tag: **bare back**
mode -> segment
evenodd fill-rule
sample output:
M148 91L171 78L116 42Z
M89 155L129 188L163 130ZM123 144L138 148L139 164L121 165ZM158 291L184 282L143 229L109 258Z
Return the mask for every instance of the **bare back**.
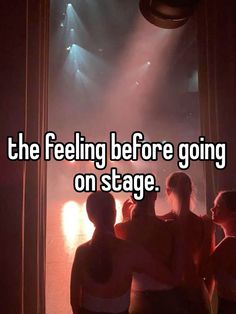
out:
M73 279L80 288L87 293L95 297L104 298L116 298L126 293L131 289L132 275L135 272L145 272L156 273L155 265L150 256L146 251L127 242L116 238L112 235L106 239L107 243L107 247L111 255L112 263L112 273L108 281L104 283L100 283L93 279L90 274L88 268L88 264L90 245L90 241L78 247L75 257L73 268L76 271L72 271L74 279ZM96 266L96 259L93 260Z
M104 284L99 283L94 280L90 275L87 267L87 263L89 254L90 246L90 241L80 246L77 250L77 261L79 264L79 280L81 285L86 292L92 295L103 298L109 298L116 297L125 293L129 290L131 284L133 267L133 259L132 254L134 253L131 247L126 243L114 237L110 237L107 241L111 256L113 268L113 271L108 281ZM94 260L95 265L97 260Z

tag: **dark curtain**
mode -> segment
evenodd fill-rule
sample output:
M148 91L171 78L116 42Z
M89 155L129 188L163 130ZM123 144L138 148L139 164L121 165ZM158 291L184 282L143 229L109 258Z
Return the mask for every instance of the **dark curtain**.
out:
M199 81L201 112L202 132L209 141L226 142L228 147L227 162L227 168L223 170L216 170L213 163L205 162L206 188L207 204L208 210L211 206L215 196L219 190L236 188L236 101L235 97L236 93L236 0L214 0L202 0L199 7L198 14L198 36L199 58Z
M47 125L47 115L48 39L49 1L43 0L17 0L15 1L1 1L0 7L2 15L0 29L0 40L1 44L0 57L0 84L1 88L0 137L1 152L0 159L0 240L1 247L0 260L0 312L7 314L28 314L45 313L44 293L45 289L45 254L46 244L45 240L46 210L46 169L44 160L34 161L10 161L7 157L7 136L13 136L16 140L17 132L24 131L25 139L28 143L35 141L41 144Z

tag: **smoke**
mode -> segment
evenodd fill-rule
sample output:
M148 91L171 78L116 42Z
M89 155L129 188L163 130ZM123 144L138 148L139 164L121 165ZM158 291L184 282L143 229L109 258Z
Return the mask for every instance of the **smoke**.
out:
M130 140L131 134L135 131L142 131L145 135L145 141L171 141L175 144L183 140L192 141L200 136L199 109L196 103L196 99L186 98L188 82L186 77L197 68L194 57L192 63L185 56L193 39L182 41L187 26L176 30L166 30L155 27L144 19L138 11L137 1L129 1L129 4L118 1L103 0L98 2L86 1L73 6L64 8L65 16L60 20L55 18L56 23L52 26L49 111L49 129L56 132L60 141L67 141L72 140L74 131L80 131L88 140L99 141L108 140L110 131L117 131L119 140L123 141ZM49 185L48 192L50 200L64 200L77 197L83 202L87 195L77 195L73 190L72 181L76 172L93 172L99 176L101 174L88 162L77 162L72 165L67 162L58 162L52 161L49 167L48 179ZM141 160L135 162L127 162L109 163L107 171L112 166L116 166L121 173L130 172L151 172L157 175L158 182L161 186L161 192L159 196L162 201L160 211L166 209L164 188L165 177L171 172L177 170L176 161L168 162L163 161L153 162L145 162ZM200 193L200 202L204 203L202 177L202 167L200 163L194 163L189 170ZM122 192L119 199L124 200L127 196ZM190 35L194 37L194 31Z

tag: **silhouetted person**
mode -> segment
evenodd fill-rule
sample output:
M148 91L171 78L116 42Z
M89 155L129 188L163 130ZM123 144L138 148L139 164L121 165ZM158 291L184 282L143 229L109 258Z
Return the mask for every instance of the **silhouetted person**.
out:
M183 293L185 297L185 305L187 313L206 314L210 312L210 305L209 296L206 289L206 283L208 288L211 286L211 278L204 282L202 274L203 270L206 265L209 254L214 250L214 228L211 220L206 217L200 217L193 213L190 208L192 191L192 182L189 176L182 172L174 172L166 179L166 191L168 199L172 207L172 211L163 217L165 219L172 219L176 221L181 220L182 229L184 234L184 276L182 285Z
M111 194L99 191L91 194L88 198L86 206L89 219L95 224L95 230L92 239L88 242L78 247L75 256L72 269L71 280L71 303L74 314L91 314L128 313L132 276L133 272L146 272L160 280L172 284L172 278L167 268L159 261L154 262L148 253L141 248L135 247L125 241L116 238L114 232L114 225L116 216L115 201Z
M210 257L207 270L208 274L213 274L216 284L219 301L218 314L236 314L236 191L222 191L217 196L214 202L214 207L211 209L212 213L212 221L223 228L225 237L215 249L213 253Z
M175 241L171 224L165 222L157 218L155 214L155 201L157 196L157 192L145 192L145 198L141 201L136 201L132 214L132 219L124 223L117 224L115 227L116 234L119 238L124 239L141 246L147 250L157 262L161 258L162 260L169 269L175 268L177 277L181 275L174 264L177 260L173 258L175 247ZM140 313L144 314L151 313L156 313L169 314L180 313L180 310L178 297L173 285L164 284L149 275L143 274L135 274L133 279L132 288L132 298L130 312L133 313Z

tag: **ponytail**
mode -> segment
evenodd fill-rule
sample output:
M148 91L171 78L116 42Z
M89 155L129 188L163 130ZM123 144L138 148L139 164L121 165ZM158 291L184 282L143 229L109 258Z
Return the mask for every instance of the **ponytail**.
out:
M99 233L95 231L92 239L90 243L89 254L87 263L88 271L90 275L96 282L101 283L106 283L109 279L111 276L113 270L113 266L111 252L110 248L106 234Z
M98 191L89 195L86 205L88 215L89 219L93 222L96 228L91 241L90 240L90 245L87 263L87 270L90 275L96 282L100 283L104 283L108 281L112 274L113 268L113 264L110 243L110 239L109 234L113 234L114 230L114 226L116 214L115 205L115 201L113 197L110 193Z

